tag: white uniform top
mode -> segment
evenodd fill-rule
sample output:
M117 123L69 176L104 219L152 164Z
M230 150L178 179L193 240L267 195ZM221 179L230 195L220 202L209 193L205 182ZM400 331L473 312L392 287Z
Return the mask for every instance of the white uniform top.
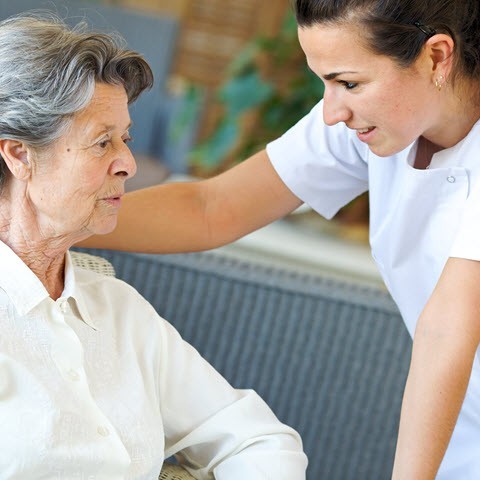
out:
M455 146L435 154L428 170L413 169L417 143L397 154L384 158L376 156L343 123L330 127L323 123L322 101L308 115L281 137L267 146L267 152L275 169L292 192L326 218L330 218L342 207L362 192L369 190L370 200L370 242L374 259L391 294L398 306L409 332L413 336L417 320L436 284L449 256L480 260L480 121L475 125L467 137ZM437 478L443 480L478 480L480 476L480 359L477 351L467 395L451 441Z
M164 458L177 453L195 470L197 478L224 480L305 479L306 458L302 451L300 438L294 430L280 423L259 396L250 390L235 390L189 345L183 341L173 327L157 315L153 307L132 288L120 280L73 267L67 253L64 293L55 302L36 276L9 247L0 242L0 479L118 480L134 479L150 480L158 477Z

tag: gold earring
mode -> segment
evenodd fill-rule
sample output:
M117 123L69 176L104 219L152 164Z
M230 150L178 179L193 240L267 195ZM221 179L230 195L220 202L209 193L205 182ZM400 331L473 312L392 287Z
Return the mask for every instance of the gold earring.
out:
M442 88L443 87L444 79L443 75L440 75L438 79L435 80L435 86L439 92Z

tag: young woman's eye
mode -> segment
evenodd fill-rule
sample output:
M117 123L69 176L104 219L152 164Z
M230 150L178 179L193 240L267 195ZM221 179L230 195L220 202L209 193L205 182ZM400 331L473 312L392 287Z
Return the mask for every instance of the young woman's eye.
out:
M339 82L343 85L346 90L351 90L357 87L359 83L344 81Z

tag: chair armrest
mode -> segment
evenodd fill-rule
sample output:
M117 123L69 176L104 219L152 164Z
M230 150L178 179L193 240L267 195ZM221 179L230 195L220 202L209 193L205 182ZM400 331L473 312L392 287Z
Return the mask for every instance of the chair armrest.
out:
M163 466L162 470L160 474L159 480L195 480L195 477L189 474L185 469L180 466L172 464L165 462Z

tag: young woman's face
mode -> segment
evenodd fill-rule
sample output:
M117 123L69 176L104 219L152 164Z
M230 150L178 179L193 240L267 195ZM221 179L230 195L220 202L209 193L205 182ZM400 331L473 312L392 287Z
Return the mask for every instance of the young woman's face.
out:
M409 68L401 68L389 57L374 54L363 46L359 33L353 28L338 26L315 26L299 29L299 40L311 70L325 82L324 105L324 122L330 126L343 121L349 128L356 130L358 138L369 146L372 152L380 156L387 156L403 150L417 138L435 129L435 120L438 116L435 94L439 94L432 84L431 66L422 58Z

